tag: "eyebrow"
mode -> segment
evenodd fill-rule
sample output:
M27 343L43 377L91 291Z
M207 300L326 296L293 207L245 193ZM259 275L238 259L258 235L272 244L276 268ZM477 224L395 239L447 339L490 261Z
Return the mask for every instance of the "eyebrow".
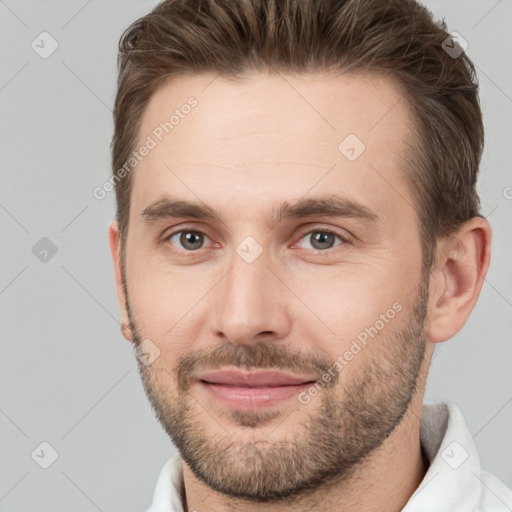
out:
M298 219L313 216L329 216L336 217L357 218L367 221L376 222L380 217L368 207L347 197L334 194L327 196L300 199L292 203L285 201L273 209L273 218L278 221L290 218ZM176 198L166 195L152 203L142 211L140 215L144 223L149 225L163 219L178 218L192 218L223 222L221 215L205 204Z

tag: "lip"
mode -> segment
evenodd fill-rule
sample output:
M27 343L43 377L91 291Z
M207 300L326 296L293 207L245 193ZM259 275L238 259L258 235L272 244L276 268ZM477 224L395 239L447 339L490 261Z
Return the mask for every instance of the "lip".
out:
M251 410L269 407L296 396L301 392L310 387L315 380L308 377L302 377L277 371L266 371L244 372L237 370L222 370L202 373L197 376L198 382L202 389L211 397L228 407L243 410Z
M316 380L315 378L306 377L302 377L287 373L273 370L261 370L249 372L245 372L233 369L226 369L224 370L205 372L198 374L197 379L213 384L218 384L239 387L257 388L270 387L286 386L302 384Z

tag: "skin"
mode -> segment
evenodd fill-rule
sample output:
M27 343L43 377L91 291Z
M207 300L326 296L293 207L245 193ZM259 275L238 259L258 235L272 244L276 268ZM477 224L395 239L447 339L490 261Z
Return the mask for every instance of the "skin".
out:
M484 218L469 219L450 239L438 241L436 267L423 279L418 219L404 175L402 155L415 124L397 86L391 79L367 74L330 76L317 74L299 76L258 73L238 83L210 75L183 76L168 82L151 97L140 127L140 143L173 111L194 95L199 105L135 167L133 178L125 268L120 263L119 230L115 220L108 227L124 336L138 346L147 337L161 352L151 365L138 364L146 392L157 416L184 458L184 508L200 511L399 511L407 503L428 470L420 445L419 422L428 369L435 344L449 339L463 327L477 300L489 265L491 230ZM262 410L250 410L242 414L211 398L192 377L199 371L229 366L282 369L316 379L350 348L352 341L398 302L402 309L306 405L294 398ZM308 218L275 220L271 215L276 204L306 197L318 197L340 192L372 209L380 217L374 224L363 219L314 215ZM140 213L165 193L208 205L221 214L221 221L186 218L161 219L150 225L144 223ZM337 148L346 135L355 133L367 148L355 161L349 161ZM236 248L248 236L254 237L263 252L251 264L238 255ZM204 231L197 250L175 233L181 230ZM312 236L325 228L341 235L319 249Z

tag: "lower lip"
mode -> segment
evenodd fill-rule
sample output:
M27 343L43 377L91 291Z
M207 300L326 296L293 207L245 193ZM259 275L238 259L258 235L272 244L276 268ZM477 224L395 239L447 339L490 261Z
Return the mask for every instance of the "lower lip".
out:
M230 386L226 385L209 383L200 380L200 385L213 397L226 405L240 409L251 409L267 407L274 405L284 400L296 397L303 391L309 388L314 383L308 382L303 384L272 387L261 387L255 388Z

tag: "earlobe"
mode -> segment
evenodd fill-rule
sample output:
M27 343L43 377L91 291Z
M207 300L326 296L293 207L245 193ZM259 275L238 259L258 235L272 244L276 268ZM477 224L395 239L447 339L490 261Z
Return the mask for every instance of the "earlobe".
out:
M491 231L489 223L484 218L476 217L463 224L461 228L452 236L439 242L439 254L436 268L431 277L429 307L429 319L426 331L427 339L433 343L439 343L452 337L462 329L475 305L479 296L490 261Z
M121 332L124 338L132 343L134 343L133 333L129 325L129 324L123 322L121 325Z
M113 220L110 224L108 230L108 236L114 270L116 291L122 318L121 325L121 332L124 338L133 343L133 334L130 326L130 322L126 306L126 299L124 290L122 273L123 271L120 258L120 235L117 221Z

